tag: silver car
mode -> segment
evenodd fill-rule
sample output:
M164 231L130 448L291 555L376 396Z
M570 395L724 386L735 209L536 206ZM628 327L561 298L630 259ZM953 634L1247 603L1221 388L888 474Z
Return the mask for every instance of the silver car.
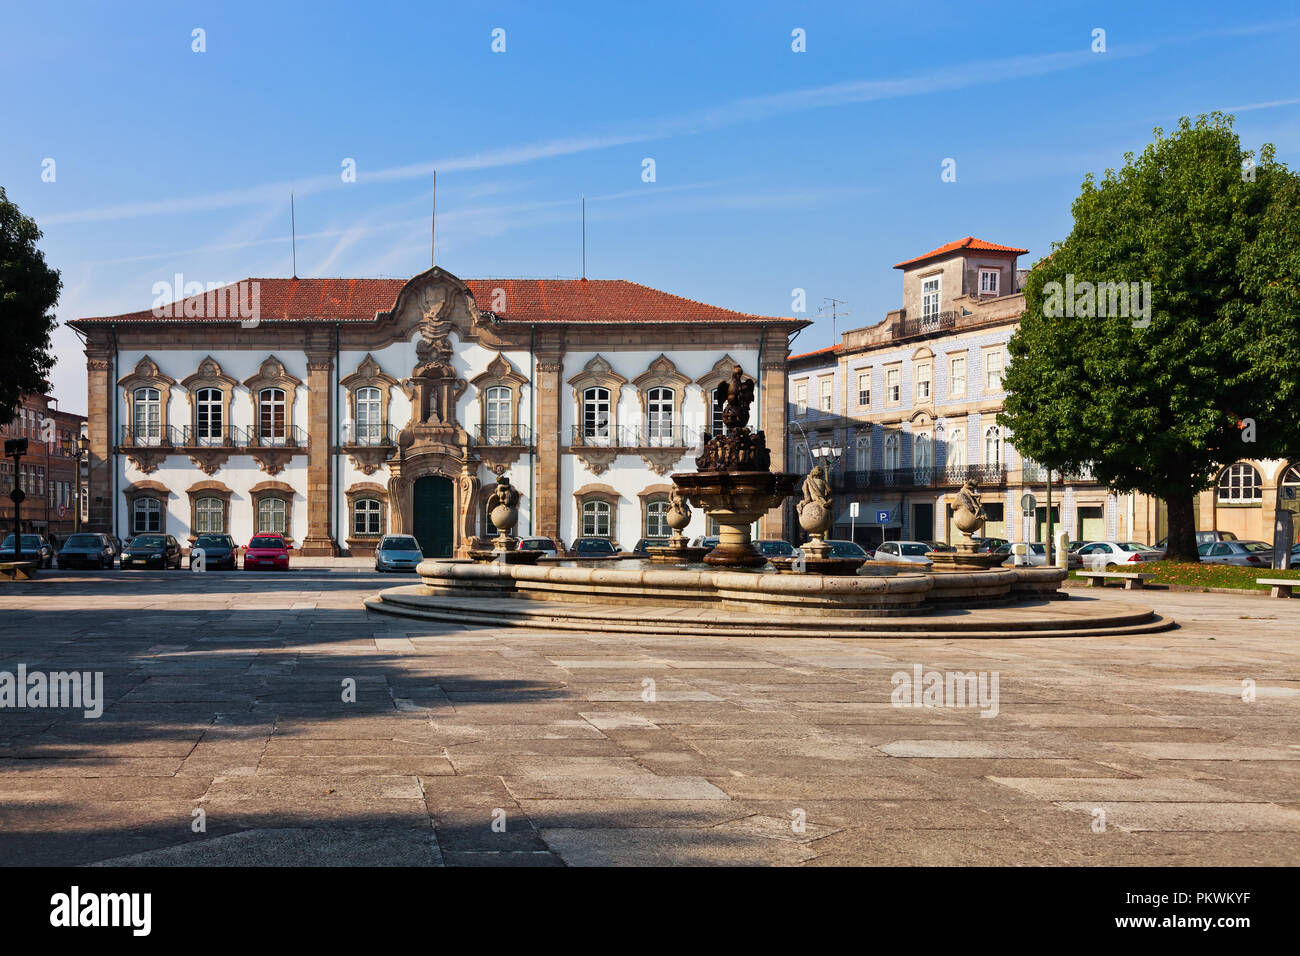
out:
M1028 551L1022 566L1041 567L1048 565L1048 557L1046 544L1030 541L1027 545ZM1009 557L1003 562L1003 566L1015 568L1017 559L1013 549L1015 545L1006 546ZM998 553L1002 552L1001 548Z
M375 571L414 571L424 556L417 540L411 535L385 535L374 550Z
M1090 571L1105 571L1114 567L1129 571L1138 570L1135 565L1162 560L1165 554L1148 546L1132 542L1096 541L1083 546L1073 553L1080 561L1079 566ZM1071 566L1075 566L1072 559Z
M925 566L930 566L933 562L925 554L931 549L926 543L918 541L884 541L876 550L872 560L877 563L896 564L911 564Z
M1268 568L1272 567L1273 547L1264 542L1251 540L1228 540L1224 541L1202 543L1198 549L1201 563L1220 564L1249 567Z

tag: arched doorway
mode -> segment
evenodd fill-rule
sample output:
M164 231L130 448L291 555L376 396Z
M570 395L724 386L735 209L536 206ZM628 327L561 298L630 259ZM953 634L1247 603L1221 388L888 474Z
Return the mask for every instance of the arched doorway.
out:
M454 539L453 487L450 479L442 476L422 476L414 482L412 498L412 532L420 544L425 557L451 557Z

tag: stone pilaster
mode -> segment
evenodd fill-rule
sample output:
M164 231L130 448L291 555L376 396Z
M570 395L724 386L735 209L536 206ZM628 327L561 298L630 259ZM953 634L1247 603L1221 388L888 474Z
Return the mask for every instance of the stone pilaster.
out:
M330 538L330 519L332 475L331 463L332 441L330 408L331 376L334 367L332 350L307 350L308 379L307 384L308 486L306 490L308 523L307 533L299 552L305 556L337 556L339 552L336 542Z
M761 424L771 456L771 471L782 472L786 470L787 388L787 346L783 338L775 349L765 349L759 360L762 371ZM789 525L790 508L782 507L771 511L760 520L760 536L764 538L787 538L792 529Z
M114 508L112 480L114 463L113 438L110 433L110 410L114 401L115 387L112 381L112 354L110 348L93 346L86 348L88 381L87 390L87 431L89 440L88 475L83 491L89 502L87 530L111 534Z
M536 436L537 452L535 489L537 526L533 534L561 538L560 517L560 459L563 442L561 434L561 403L564 390L562 383L562 354L537 355L535 392L537 432Z

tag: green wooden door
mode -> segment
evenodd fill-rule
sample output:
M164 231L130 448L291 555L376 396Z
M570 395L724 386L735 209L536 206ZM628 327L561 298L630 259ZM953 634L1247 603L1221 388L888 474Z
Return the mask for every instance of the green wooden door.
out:
M452 553L453 535L453 490L451 480L440 476L426 476L416 480L413 491L413 532L426 557L450 557Z

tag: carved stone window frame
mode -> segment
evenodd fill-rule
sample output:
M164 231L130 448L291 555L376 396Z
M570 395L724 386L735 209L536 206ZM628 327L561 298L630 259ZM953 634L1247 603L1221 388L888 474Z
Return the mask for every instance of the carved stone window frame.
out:
M701 389L704 408L705 431L716 433L722 430L714 426L720 424L713 421L713 394L719 384L731 378L733 368L737 365L742 365L742 372L746 375L750 374L743 371L743 365L726 353L710 370L694 382ZM761 401L756 389L755 404ZM758 377L752 376L754 380L757 388Z
M618 542L618 516L622 495L610 485L593 483L585 485L574 492L576 531L574 539L586 536L583 531L583 508L586 503L598 501L608 504L610 508L610 529L607 537L614 542ZM599 537L607 536L593 535Z
M375 482L358 482L346 489L344 494L347 502L346 518L347 524L346 544L353 557L362 556L358 550L372 549L384 535L389 533L390 523L389 491L386 487ZM354 515L356 502L370 499L378 500L380 504L380 532L375 535L359 535L355 533Z
M123 487L122 494L127 506L126 515L126 523L130 537L143 533L168 533L168 502L171 496L171 491L164 483L154 480L142 480ZM136 501L143 498L150 498L158 501L160 506L160 530L156 532L135 532L135 507Z
M200 361L196 371L179 383L187 392L189 407L189 418L192 440L189 444L198 447L199 436L198 407L198 391L205 389L217 389L222 393L223 439L222 445L228 445L231 441L230 437L232 426L234 393L239 383L237 379L224 373L220 364L209 355Z
M280 481L263 481L251 487L248 492L252 506L252 535L262 533L258 526L261 500L269 498L282 500L285 504L285 531L283 532L286 543L292 544L293 506L296 493L291 485Z
M357 394L360 389L370 387L379 389L381 393L380 412L380 422L381 434L385 434L390 420L390 410L393 388L399 386L399 381L386 373L370 353L367 353L354 371L349 375L339 380L339 385L346 390L348 406L348 418L352 424L354 437L357 424Z
M673 390L673 438L672 447L686 447L683 414L686 387L691 384L691 379L679 371L676 366L665 354L661 353L642 374L633 379L632 383L636 389L641 411L641 423L644 428L642 444L650 448L649 391L656 388L669 388Z
M608 389L610 393L610 441L598 447L619 447L619 411L622 387L627 384L627 379L615 372L609 362L597 353L584 365L583 370L568 380L568 384L573 388L575 414L575 436L581 436L584 425L584 415L583 394L586 389L597 387Z
M233 491L221 481L208 479L197 482L186 490L190 506L190 516L188 541L192 547L199 534L197 530L197 504L200 499L217 498L223 502L223 532L203 532L230 534L230 504Z
M479 410L480 433L485 444L488 425L487 408L487 392L491 387L505 387L511 390L511 411L510 432L513 436L519 428L524 386L528 384L528 378L516 370L504 355L498 351L484 372L469 381L475 387Z
M159 390L160 441L165 445L170 422L169 413L171 388L177 384L175 380L163 373L158 365L147 353L137 363L132 371L118 381L118 386L122 389L126 410L124 420L134 436L135 412L135 390L142 387L150 387Z
M674 486L670 484L654 484L644 488L639 492L641 532L640 537L645 538L651 537L648 526L648 508L652 503L663 502L670 502L670 497ZM671 536L671 528L668 535Z
M302 385L302 381L289 373L284 364L272 353L261 363L257 372L242 383L248 390L252 416L252 425L249 438L251 444L260 444L260 393L266 388L279 388L285 392L286 418L286 436L292 436L295 425L296 398L298 387Z

